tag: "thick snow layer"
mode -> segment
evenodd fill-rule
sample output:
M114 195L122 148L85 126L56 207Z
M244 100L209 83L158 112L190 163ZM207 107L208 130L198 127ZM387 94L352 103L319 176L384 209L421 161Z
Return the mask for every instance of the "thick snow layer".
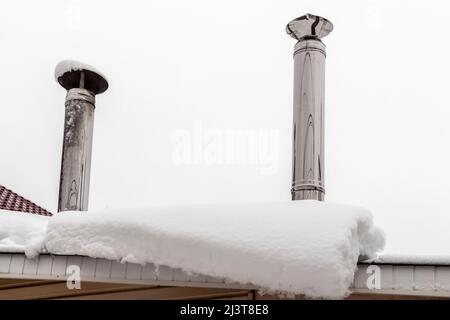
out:
M55 254L80 255L144 264L149 262L181 269L190 272L225 278L230 281L255 284L270 292L280 292L290 294L305 294L311 297L339 298L346 295L353 279L359 255L371 257L384 246L383 232L373 226L371 213L362 208L314 201L291 201L283 203L226 205L196 205L181 207L157 207L145 209L117 210L85 213L75 212L65 212L53 216L49 223L46 244L48 251Z
M60 62L59 62L55 68L55 79L58 83L58 78L62 76L64 73L72 71L84 70L88 70L98 74L106 80L108 79L99 71L95 68L87 64L73 60L64 60Z
M27 256L34 256L38 254L42 251L48 221L50 217L26 213L4 210L0 210L0 252L23 252L27 254Z

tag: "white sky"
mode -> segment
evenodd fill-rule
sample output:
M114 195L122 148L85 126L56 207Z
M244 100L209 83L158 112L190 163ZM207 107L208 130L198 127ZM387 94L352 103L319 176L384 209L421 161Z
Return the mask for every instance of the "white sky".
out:
M359 204L372 210L377 223L387 231L389 252L450 254L450 125L450 78L449 5L444 1L270 1L266 0L190 1L14 1L0 3L0 87L2 91L0 122L1 147L0 166L0 183L27 197L50 210L56 211L62 140L65 92L53 79L53 68L61 59L77 59L93 65L109 76L110 89L97 98L90 199L90 209L150 206L154 204L177 204L213 202L251 202L290 200L293 48L295 41L285 34L284 27L291 19L308 12L322 15L333 22L335 29L324 41L327 45L326 86L326 177L327 201ZM258 148L270 147L272 170L269 174L262 169L261 158L241 164L180 164L174 161L174 134L187 131L196 140L199 125L208 133L222 134L238 131L276 133L274 143L268 138L260 138ZM225 155L231 151L223 147Z

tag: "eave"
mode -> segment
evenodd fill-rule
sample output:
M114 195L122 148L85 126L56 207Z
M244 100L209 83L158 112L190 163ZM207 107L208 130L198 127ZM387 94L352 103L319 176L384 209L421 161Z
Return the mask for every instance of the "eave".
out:
M41 255L34 259L27 258L24 254L16 253L0 253L0 279L15 279L19 282L24 280L39 281L48 285L49 281L64 284L68 276L67 271L67 266L76 265L80 267L82 286L84 282L92 287L95 283L101 292L103 284L112 284L108 288L120 296L120 292L136 291L134 297L139 298L136 293L144 290L159 289L170 287L175 297L179 297L183 290L187 290L183 298L203 297L201 292L208 292L205 298L225 298L266 299L275 297L258 295L258 287L227 282L222 279L199 275L190 275L179 269L174 269L164 266L160 266L159 273L155 274L155 266L149 263L145 266L129 263L122 264L118 262L104 259L76 256ZM375 264L359 263L349 299L379 299L450 298L450 265L414 265L374 263ZM375 265L379 267L381 280L379 289L367 289L367 279L372 273L367 271L368 265ZM165 291L165 295L158 295L154 290L150 293L143 295L155 299L172 297ZM66 289L68 297L84 298L76 289L72 290ZM6 289L0 288L0 297L8 298ZM39 285L38 281L33 285Z

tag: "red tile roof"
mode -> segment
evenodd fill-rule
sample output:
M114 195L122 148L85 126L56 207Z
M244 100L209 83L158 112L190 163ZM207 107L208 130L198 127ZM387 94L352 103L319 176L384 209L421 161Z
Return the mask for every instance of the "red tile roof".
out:
M41 215L50 216L53 214L32 202L26 199L6 188L0 185L0 209L14 211L24 212Z

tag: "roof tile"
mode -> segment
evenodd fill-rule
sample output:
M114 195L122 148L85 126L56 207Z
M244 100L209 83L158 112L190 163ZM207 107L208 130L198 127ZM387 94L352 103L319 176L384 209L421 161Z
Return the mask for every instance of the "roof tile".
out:
M0 209L13 211L24 212L41 215L47 216L51 216L53 214L48 211L37 205L29 200L26 199L3 186L0 185Z

